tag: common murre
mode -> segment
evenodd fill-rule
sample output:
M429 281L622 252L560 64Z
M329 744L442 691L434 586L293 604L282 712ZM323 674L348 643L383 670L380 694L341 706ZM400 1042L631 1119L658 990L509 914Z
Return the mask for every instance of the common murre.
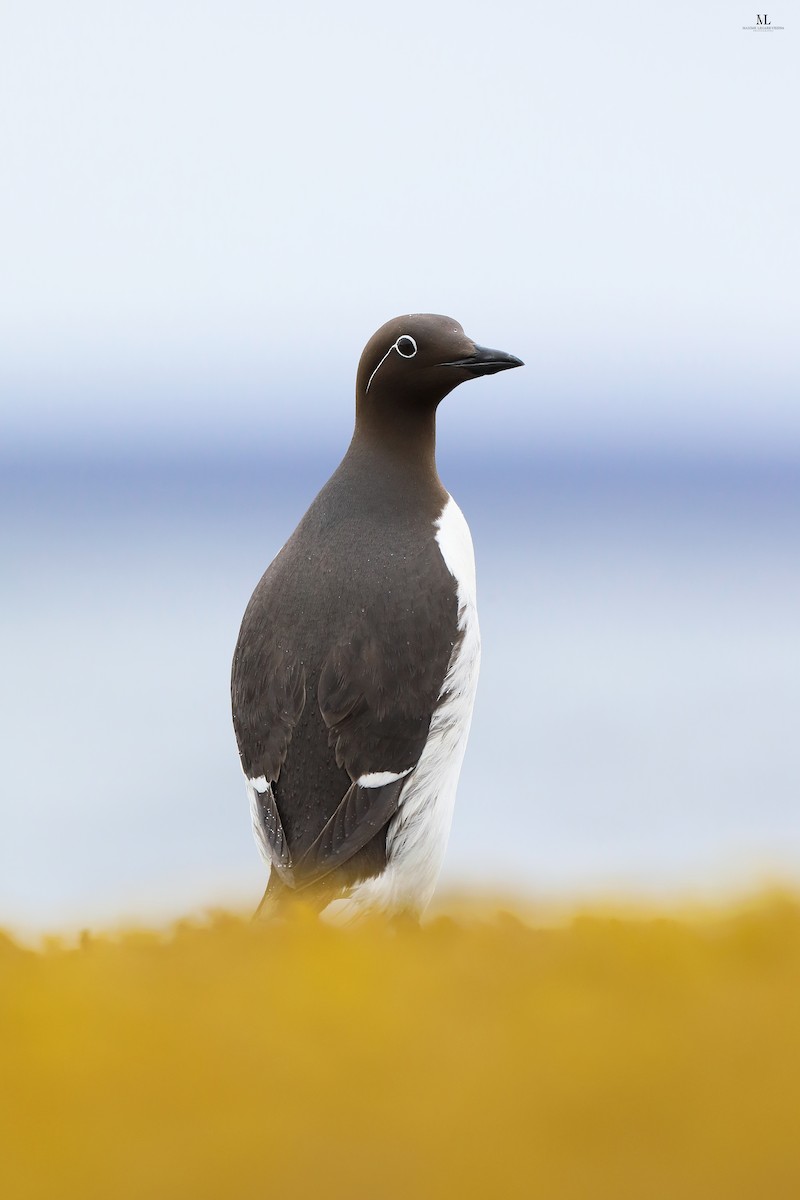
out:
M357 378L355 431L347 454L257 585L243 618L231 671L233 721L259 849L272 870L264 900L278 904L282 896L301 892L321 911L330 905L347 917L370 907L421 913L431 898L444 855L475 696L480 656L472 542L465 518L440 481L435 464L435 420L438 403L464 380L523 365L518 357L476 345L457 322L441 315L415 314L394 318L375 333L361 355Z

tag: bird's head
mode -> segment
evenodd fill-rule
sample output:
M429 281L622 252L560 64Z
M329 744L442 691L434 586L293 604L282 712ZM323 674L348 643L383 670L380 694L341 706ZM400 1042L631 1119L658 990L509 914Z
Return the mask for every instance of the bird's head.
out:
M360 414L399 403L404 407L435 408L442 399L459 384L472 378L524 365L517 356L480 346L466 335L458 322L449 317L432 314L411 314L394 318L385 324L371 337L361 356L357 378L357 408Z

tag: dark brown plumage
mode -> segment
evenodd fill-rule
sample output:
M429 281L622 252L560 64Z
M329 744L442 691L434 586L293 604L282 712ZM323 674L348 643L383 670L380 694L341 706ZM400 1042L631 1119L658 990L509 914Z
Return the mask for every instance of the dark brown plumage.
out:
M232 682L233 719L243 771L250 782L256 835L273 868L270 891L313 889L322 902L386 868L386 827L402 803L403 788L421 757L448 668L459 639L457 586L436 541L435 524L449 498L435 467L435 412L440 400L469 376L519 365L519 359L477 347L450 318L417 314L395 319L377 332L364 349L358 372L355 432L346 456L260 581L245 612L233 661ZM357 780L390 776L385 784L361 786Z

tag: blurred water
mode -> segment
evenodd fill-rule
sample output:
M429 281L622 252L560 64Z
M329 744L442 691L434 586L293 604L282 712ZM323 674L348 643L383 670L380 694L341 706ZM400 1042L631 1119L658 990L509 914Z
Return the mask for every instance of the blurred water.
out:
M798 556L800 485L792 465L565 461L482 463L451 452L439 466L470 521L476 546L484 653L482 678L443 883L538 893L711 888L764 873L800 876L800 563ZM332 468L333 459L289 466L257 461L7 464L2 469L2 622L0 626L0 923L46 926L178 913L208 904L256 901L264 876L251 836L228 710L228 668L241 614L254 584Z

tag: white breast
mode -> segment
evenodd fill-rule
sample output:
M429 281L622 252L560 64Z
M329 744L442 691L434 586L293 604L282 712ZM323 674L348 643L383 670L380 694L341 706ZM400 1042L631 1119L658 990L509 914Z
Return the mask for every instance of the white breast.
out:
M387 830L387 867L381 875L357 885L348 896L330 903L324 916L346 921L371 908L424 910L432 896L444 856L452 820L456 791L469 731L480 665L480 638L476 604L476 584L473 545L467 521L451 496L435 524L437 542L445 564L457 583L459 641L453 651L423 753L404 788L401 803Z

